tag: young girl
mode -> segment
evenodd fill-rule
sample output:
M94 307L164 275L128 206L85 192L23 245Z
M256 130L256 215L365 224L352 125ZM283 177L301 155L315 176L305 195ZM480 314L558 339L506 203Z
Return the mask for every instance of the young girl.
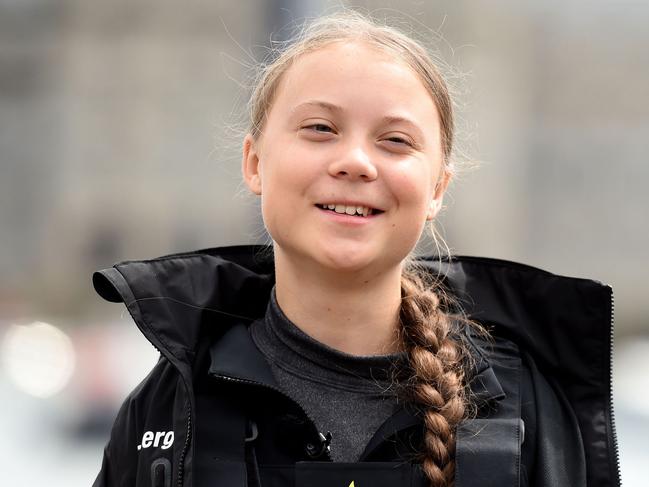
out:
M610 395L610 348L612 305L610 288L592 281L561 277L520 264L479 258L433 259L408 257L425 228L437 215L452 174L453 112L447 86L425 50L406 35L351 12L316 20L262 72L251 100L251 127L243 142L242 171L247 187L260 198L264 223L273 241L272 249L248 246L213 249L143 261L122 263L94 275L95 289L109 301L124 301L139 328L161 353L160 362L122 405L95 486L406 486L615 486L619 481Z

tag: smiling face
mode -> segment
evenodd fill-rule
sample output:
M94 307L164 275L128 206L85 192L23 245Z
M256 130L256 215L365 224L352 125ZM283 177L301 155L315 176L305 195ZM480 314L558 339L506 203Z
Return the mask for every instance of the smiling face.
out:
M439 209L449 176L444 171L438 112L433 99L416 73L408 65L393 60L385 53L361 43L333 43L299 58L282 77L260 136L256 140L249 134L244 141L243 168L244 178L251 191L261 195L264 222L279 251L297 263L344 272L372 269L379 272L399 265L414 247L422 232L426 220L433 218Z

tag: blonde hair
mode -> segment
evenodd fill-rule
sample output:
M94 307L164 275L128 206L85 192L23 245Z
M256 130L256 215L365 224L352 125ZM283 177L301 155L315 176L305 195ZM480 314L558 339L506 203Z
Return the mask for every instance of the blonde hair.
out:
M424 443L421 461L423 469L432 487L447 487L453 484L454 474L455 432L458 424L468 412L464 368L465 349L460 343L453 325L458 322L445 312L438 286L427 281L424 272L419 272L411 262L402 273L402 301L399 318L401 342L408 355L410 367L402 389L409 400L420 408L424 422ZM249 103L250 121L249 133L256 139L262 134L266 120L283 76L300 57L335 42L350 41L361 42L389 54L409 66L419 77L435 103L439 114L441 142L445 170L450 172L454 133L454 121L452 103L447 84L426 50L416 41L394 28L380 24L355 11L349 10L317 19L309 24L270 62L262 67Z

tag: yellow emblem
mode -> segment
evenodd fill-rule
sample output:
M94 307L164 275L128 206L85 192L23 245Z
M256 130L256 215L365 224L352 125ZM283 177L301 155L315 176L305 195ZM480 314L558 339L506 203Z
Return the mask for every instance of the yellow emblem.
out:
M354 481L352 481L349 485L348 487L355 487Z

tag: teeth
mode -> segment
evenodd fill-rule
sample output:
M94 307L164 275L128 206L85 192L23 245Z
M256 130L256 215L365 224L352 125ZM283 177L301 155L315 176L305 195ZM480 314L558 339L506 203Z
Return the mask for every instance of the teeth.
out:
M356 215L365 217L373 214L373 210L371 208L362 206L349 206L341 204L319 204L318 206L324 209L332 210L339 214Z

